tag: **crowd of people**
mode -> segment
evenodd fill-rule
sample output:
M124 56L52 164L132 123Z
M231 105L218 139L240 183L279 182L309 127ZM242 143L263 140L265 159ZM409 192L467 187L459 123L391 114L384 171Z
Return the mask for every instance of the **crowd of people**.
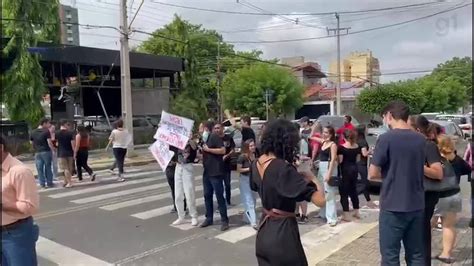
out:
M408 106L404 102L393 101L382 110L383 123L390 129L387 133L380 135L374 148L370 148L366 139L366 127L352 125L350 116L346 116L344 125L337 129L329 125L312 124L308 117L304 117L295 123L282 119L268 121L258 139L251 127L251 117L242 117L240 125L231 117L232 124L242 132L242 145L236 168L239 178L240 199L243 207L243 219L257 232L256 255L259 265L308 265L298 231L298 223L308 223L308 203L319 207L319 217L332 227L361 218L359 194L363 194L369 208L380 208L379 236L382 265L399 265L401 242L405 249L405 260L408 265L430 265L432 257L431 248L431 230L440 222L443 233L443 250L435 259L450 264L455 261L452 253L455 244L457 215L461 210L460 180L463 175L470 176L472 171L472 150L469 144L463 159L458 155L452 140L444 134L442 128L421 116L411 116ZM173 199L172 213L178 213L173 225L186 223L186 214L190 215L192 225L203 228L214 225L214 194L217 200L218 212L221 219L220 228L223 232L229 229L228 207L233 205L231 191L231 159L237 147L231 136L224 134L224 126L221 122L207 121L200 124L198 134L191 136L184 150L171 147L175 154L165 171ZM10 155L4 138L2 136L2 265L36 265L35 244L38 237L38 229L32 218L38 207L38 195L34 176L24 165ZM31 135L40 187L47 188L54 186L55 158L64 177L63 187L68 188L74 185L73 174L77 175L78 182L82 181L82 168L88 173L91 181L96 181L96 175L87 163L91 136L82 125L75 130L69 121L60 121L58 131L51 124L50 120L44 118ZM118 120L110 136L106 150L112 145L115 162L111 169L118 168L117 182L124 181L124 161L131 138L122 121ZM203 169L203 193L205 204L205 220L199 224L196 206L194 163L202 159ZM369 180L381 181L380 206L370 200ZM262 211L261 219L257 216L256 196L261 199ZM21 237L13 239L7 232L18 231ZM359 176L364 185L362 191L357 190ZM337 198L342 207L342 216L338 216Z

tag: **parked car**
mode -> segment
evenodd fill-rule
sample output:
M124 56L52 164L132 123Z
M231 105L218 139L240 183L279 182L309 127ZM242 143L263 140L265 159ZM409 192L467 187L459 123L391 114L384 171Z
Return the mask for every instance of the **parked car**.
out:
M344 124L345 119L344 116L328 115L321 115L317 120L323 127L331 125L333 127L337 130L337 129L341 128ZM352 117L352 123L355 127L356 126L360 124L357 120L356 118Z
M470 137L472 134L472 120L469 116L463 115L450 115L445 114L441 115L437 115L435 119L433 120L444 121L450 121L455 123L460 127L464 134L464 137Z
M453 140L457 147L461 147L461 148L465 147L464 142L464 134L460 127L455 123L450 121L438 120L430 120L430 122L435 123L441 126L444 133L445 134L447 135Z
M441 115L441 113L437 112L429 112L425 113L423 113L419 114L425 117L429 120L433 120L434 119L439 115Z
M387 132L387 129L385 127L381 126L380 127L374 128L368 128L367 131L367 135L370 136L376 137L376 138L381 135Z

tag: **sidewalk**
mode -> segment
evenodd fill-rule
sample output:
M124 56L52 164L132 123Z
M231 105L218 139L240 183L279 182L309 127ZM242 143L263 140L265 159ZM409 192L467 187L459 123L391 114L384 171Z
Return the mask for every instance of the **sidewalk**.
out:
M333 254L323 261L317 264L319 266L353 265L380 265L381 260L379 248L379 235L378 226L364 235ZM457 225L457 239L453 255L456 260L455 265L473 265L472 256L473 251L472 247L473 235L472 229L468 227L470 216L470 205L469 200L465 198L463 201L463 213L459 216L461 217ZM434 256L440 253L442 249L442 232L433 229L432 254ZM432 265L446 265L436 260L432 260ZM402 252L400 262L405 266L403 251Z
M109 152L101 151L96 151L90 155L88 162L89 166L95 171L105 170L109 169L112 165L114 161L113 155ZM141 166L156 162L152 155L148 150L149 149L138 149L134 150L134 154L131 156L126 158L125 162L125 166L129 167L132 166ZM37 176L37 172L35 162L31 160L23 160L24 163L31 169L35 176ZM61 174L58 175L61 176Z

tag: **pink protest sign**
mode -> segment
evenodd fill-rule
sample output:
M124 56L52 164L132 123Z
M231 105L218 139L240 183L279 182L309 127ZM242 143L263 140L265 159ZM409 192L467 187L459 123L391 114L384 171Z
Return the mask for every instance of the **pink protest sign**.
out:
M163 171L165 171L165 170L172 158L174 154L174 152L169 150L169 145L159 140L156 140L149 148L149 149L152 154L159 164Z
M192 131L194 121L190 119L178 116L163 111L161 117L160 126L157 131L154 137L156 139L178 148L184 150Z

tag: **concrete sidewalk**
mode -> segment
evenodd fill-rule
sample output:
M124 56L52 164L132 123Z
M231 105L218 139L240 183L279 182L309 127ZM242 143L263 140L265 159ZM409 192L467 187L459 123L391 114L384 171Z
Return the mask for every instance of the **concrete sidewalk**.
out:
M110 168L114 162L114 158L110 151L109 152L101 151L103 152L98 151L89 157L88 163L91 168L95 171L106 170ZM156 161L150 152L146 149L136 149L131 155L126 157L125 164L126 167L135 166L141 166L153 163L156 163ZM35 176L37 176L37 172L35 162L31 160L24 161L24 163L31 169ZM61 176L61 174L58 175Z

